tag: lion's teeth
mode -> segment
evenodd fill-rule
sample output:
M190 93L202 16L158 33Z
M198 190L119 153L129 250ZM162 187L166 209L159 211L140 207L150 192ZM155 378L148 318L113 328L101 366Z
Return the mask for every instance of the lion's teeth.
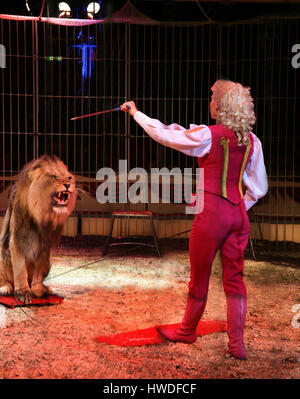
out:
M67 202L69 198L69 192L65 192L62 191L58 192L57 192L55 196L52 198L54 199L60 204L62 205L67 203Z

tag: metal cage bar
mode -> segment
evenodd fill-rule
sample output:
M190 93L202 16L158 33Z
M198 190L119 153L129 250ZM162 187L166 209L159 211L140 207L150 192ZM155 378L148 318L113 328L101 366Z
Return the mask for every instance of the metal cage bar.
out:
M259 21L219 25L209 24L191 26L163 25L97 24L85 26L62 26L36 20L17 21L1 19L0 31L1 43L6 46L7 68L0 71L1 93L1 117L2 137L0 141L1 173L0 209L5 209L7 202L7 188L9 183L25 164L45 152L58 155L81 180L80 185L93 197L86 209L82 200L76 214L82 219L78 235L105 235L108 229L107 221L112 211L118 209L118 204L99 205L95 198L97 183L95 178L97 170L103 167L109 167L117 171L120 158L128 160L128 169L136 166L144 168L149 174L152 167L192 168L194 179L197 165L196 159L157 144L122 112L71 122L71 116L116 107L126 100L134 99L141 111L167 124L178 123L188 128L190 123L210 125L209 105L210 87L218 77L238 81L251 88L255 103L257 123L254 131L262 141L270 184L269 194L253 209L252 220L256 238L276 243L278 249L285 242L299 243L299 208L300 172L296 160L296 148L300 148L296 121L299 104L297 93L297 70L291 67L291 46L299 40L299 21L293 18L269 19ZM187 229L190 219L185 215L184 208L173 203L170 207L162 205L160 209L153 207L156 221L161 222L160 236L168 236ZM140 210L139 204L131 204L129 209ZM168 229L166 214L173 222ZM92 220L101 225L94 229ZM138 230L138 222L135 221L134 230ZM147 233L143 225L142 234Z

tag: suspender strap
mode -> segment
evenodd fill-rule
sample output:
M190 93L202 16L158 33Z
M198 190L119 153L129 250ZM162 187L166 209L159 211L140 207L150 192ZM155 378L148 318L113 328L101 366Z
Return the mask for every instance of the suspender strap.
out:
M229 139L225 139L225 137L222 137L220 144L223 146L224 154L223 168L222 179L222 196L225 198L227 198L227 191L226 187L227 181L227 176L229 157L229 149L228 145L230 141Z
M250 151L252 147L250 140L247 145L246 151L244 157L241 169L239 179L239 189L241 196L242 199L243 197L242 184L242 180L244 172L248 157Z

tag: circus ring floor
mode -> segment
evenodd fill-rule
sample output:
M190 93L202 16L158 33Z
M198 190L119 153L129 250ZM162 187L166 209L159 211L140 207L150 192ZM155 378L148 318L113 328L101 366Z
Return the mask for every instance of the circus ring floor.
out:
M225 358L227 339L226 332L206 335L198 338L196 343L189 345L181 343L164 343L160 345L132 346L115 346L97 342L94 338L100 335L110 335L164 324L180 322L184 311L189 277L188 249L174 249L170 245L164 248L162 258L157 258L150 249L126 253L127 249L114 248L103 261L101 255L102 249L96 246L62 245L54 252L51 271L47 281L55 293L64 297L63 303L58 305L18 308L6 310L6 327L1 329L0 355L0 378L13 379L117 379L121 378L130 379L166 378L179 379L259 379L298 379L300 375L299 315L300 311L300 269L296 267L246 259L244 274L248 292L248 306L245 339L248 361L239 361ZM225 298L222 286L220 261L218 255L213 266L207 308L203 317L210 320L226 320Z

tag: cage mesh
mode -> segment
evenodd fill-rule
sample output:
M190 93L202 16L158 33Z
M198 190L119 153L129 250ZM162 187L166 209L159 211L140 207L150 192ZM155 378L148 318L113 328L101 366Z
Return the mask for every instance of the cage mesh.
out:
M58 155L79 178L81 186L94 198L97 187L96 174L101 167L109 167L117 171L119 159L127 160L129 170L138 166L150 173L151 168L191 168L195 174L196 159L156 143L131 119L121 112L72 121L71 117L117 107L126 100L134 100L141 111L168 124L175 122L188 128L189 124L211 124L209 112L210 88L217 78L230 79L251 87L257 116L257 121L254 132L262 141L270 188L268 195L255 206L250 213L257 239L269 239L276 242L299 242L300 193L299 168L296 151L300 144L296 121L300 101L296 91L298 70L291 66L291 48L299 39L299 21L295 19L267 19L246 23L222 24L145 24L108 22L71 25L56 24L56 20L43 18L0 18L0 39L6 50L6 68L1 69L1 123L0 167L1 207L3 211L7 205L7 188L27 162L45 153ZM156 220L160 220L169 234L187 230L192 217L186 215L182 205L156 208L148 204L143 207L133 204L132 209L153 209ZM77 215L81 218L75 234L82 234L82 226L92 224L94 215L108 218L114 208L101 206L94 201L94 209L77 208ZM90 234L105 235L105 229L100 227ZM178 226L183 219L188 223Z

